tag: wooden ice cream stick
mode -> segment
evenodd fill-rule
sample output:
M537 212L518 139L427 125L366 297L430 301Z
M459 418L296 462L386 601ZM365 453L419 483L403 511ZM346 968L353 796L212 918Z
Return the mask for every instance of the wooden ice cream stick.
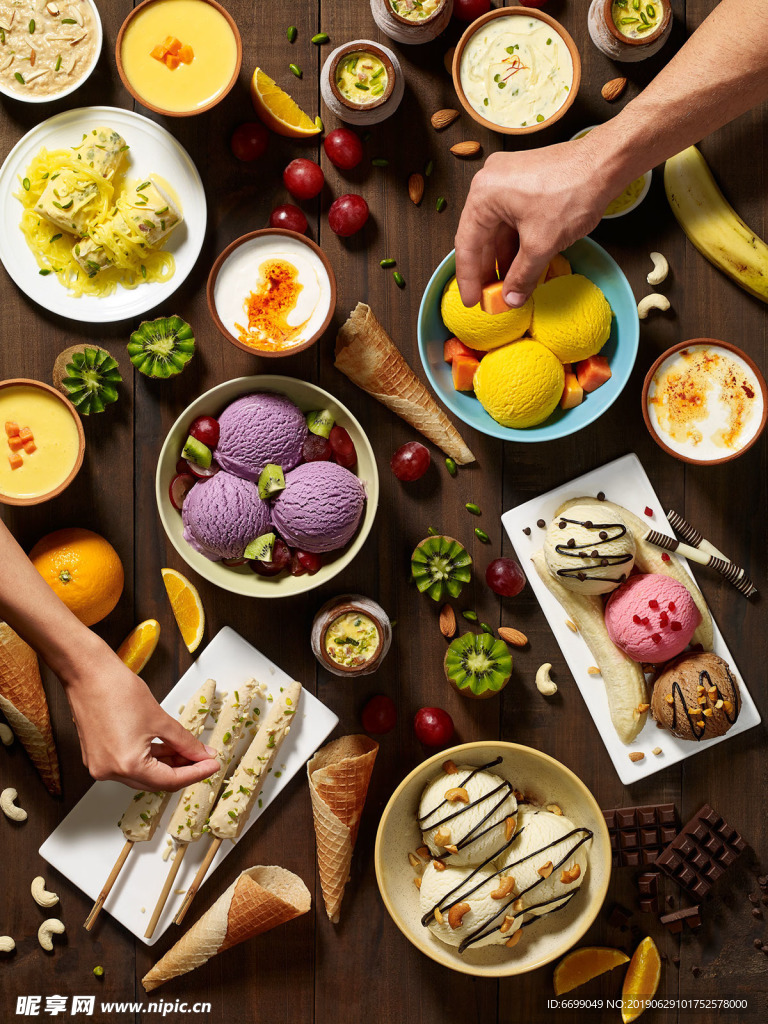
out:
M744 574L743 570L733 563L669 537L657 531L649 530L643 538L650 543L669 551L673 551L693 562L713 568L730 582L736 584Z
M145 938L151 938L168 899L172 887L187 851L189 844L184 844L177 846L175 855L162 890L158 899L152 915L145 933Z
M98 916L134 845L133 841L129 840L124 845L99 895L84 924L85 929L90 931Z
M670 510L667 514L668 521L675 531L690 545L732 564L731 560L719 550L677 512ZM729 580L744 596L751 598L759 592L744 570L739 568L739 579Z
M180 908L174 920L175 924L180 925L184 918L193 900L203 881L212 861L224 841L219 838L214 838L198 871L192 883L186 893Z

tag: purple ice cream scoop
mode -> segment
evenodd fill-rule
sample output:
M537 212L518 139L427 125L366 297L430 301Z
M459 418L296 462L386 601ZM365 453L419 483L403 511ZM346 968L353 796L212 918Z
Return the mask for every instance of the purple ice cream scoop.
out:
M302 456L303 445L308 435L305 417L295 404L283 395L271 393L254 393L236 400L225 409L219 418L220 437L215 453L215 458L223 469L252 481L257 481L265 466L270 463L280 465L285 473L297 466Z
M221 470L210 478L199 480L186 495L182 508L182 518L184 526L184 539L196 550L211 560L242 557L247 546L254 539L270 530L270 512L268 504L260 499L256 484Z
M328 552L345 546L357 530L363 511L366 498L362 484L351 471L332 462L309 462L301 465L285 475L286 487L273 502L272 517L274 527L288 545L312 553Z

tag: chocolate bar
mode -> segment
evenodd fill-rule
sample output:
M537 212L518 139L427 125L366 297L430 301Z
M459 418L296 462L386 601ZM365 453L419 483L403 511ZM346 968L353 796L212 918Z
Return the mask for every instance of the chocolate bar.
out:
M658 914L660 907L659 903L658 884L658 873L654 872L644 872L636 877L635 882L639 892L638 907L642 912Z
M678 835L679 827L675 807L672 803L607 810L602 811L609 831L614 866L644 867L655 863L658 854Z
M698 929L701 925L700 907L697 905L689 908L682 908L659 917L660 923L666 927L671 934L676 934L681 932L685 922L692 930Z
M747 845L743 837L706 803L701 809L682 829L679 834L657 857L655 864L692 895L700 899L708 895L714 883L740 855Z

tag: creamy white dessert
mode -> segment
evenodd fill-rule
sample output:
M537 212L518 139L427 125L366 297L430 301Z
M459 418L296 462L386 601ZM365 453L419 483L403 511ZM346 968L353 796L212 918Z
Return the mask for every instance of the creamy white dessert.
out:
M544 546L544 556L549 571L566 589L586 595L598 595L612 592L628 577L633 567L636 547L634 536L620 516L599 501L570 506L563 515L554 517L547 528Z
M465 46L460 63L460 81L468 102L479 114L500 127L509 128L529 127L545 121L556 113L566 101L573 83L574 69L570 51L561 36L548 24L540 19L521 15L492 18L478 29Z
M509 914L515 918L504 932L500 930L507 912L503 909L509 901L494 898L492 894L499 891L500 882L494 866L477 868L472 872L451 867L439 872L431 862L423 873L420 890L420 907L422 915L429 917L428 927L435 937L450 945L458 946L465 941L471 942L473 948L505 944L522 925L524 916ZM453 906L461 907L462 903L469 904L456 928L451 925L449 909ZM442 920L438 921L434 913L435 906L443 906L440 915ZM482 934L473 943L472 938L479 929Z

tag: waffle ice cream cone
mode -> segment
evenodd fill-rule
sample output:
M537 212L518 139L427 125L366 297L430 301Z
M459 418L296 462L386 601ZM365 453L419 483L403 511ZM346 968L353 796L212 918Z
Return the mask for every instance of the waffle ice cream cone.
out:
M48 705L41 678L37 654L3 621L0 625L0 710L26 750L50 792L57 795L61 793L59 764L52 732Z
M339 332L335 352L335 366L359 387L406 421L460 465L475 461L475 457L447 416L437 405L423 384L417 377L368 305L359 302Z
M215 903L153 967L141 981L147 993L173 978L191 971L222 951L287 922L309 911L311 903L310 893L303 881L295 874L279 866L255 866L243 871Z
M372 771L379 745L367 736L353 735L334 740L317 752L307 765L316 836L319 875L328 917L334 923L338 923L341 904L346 884L349 879L352 856Z

